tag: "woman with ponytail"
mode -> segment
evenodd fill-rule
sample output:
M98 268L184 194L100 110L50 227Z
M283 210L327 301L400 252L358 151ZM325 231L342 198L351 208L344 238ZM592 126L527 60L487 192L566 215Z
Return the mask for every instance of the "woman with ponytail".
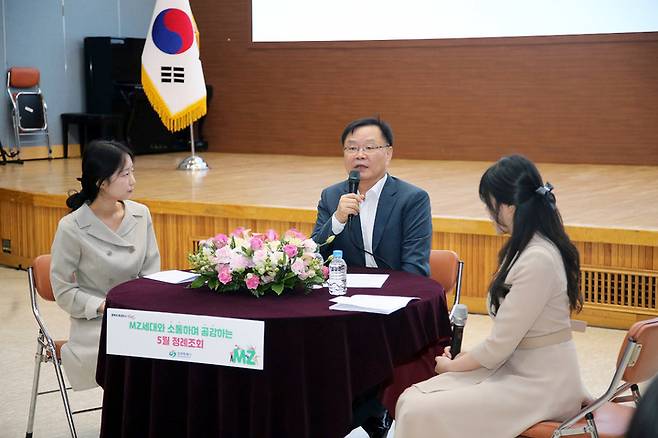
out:
M146 206L130 200L135 186L132 152L122 143L110 141L94 141L86 148L82 160L81 190L70 195L66 202L71 212L60 220L51 250L51 281L57 304L70 314L71 322L69 340L62 348L62 364L74 390L88 389L96 386L95 373L102 319L105 308L105 297L110 289L121 283L140 276L160 271L160 257L149 210Z
M578 412L587 395L582 383L574 344L571 336L570 313L581 309L582 299L579 289L579 253L565 232L551 184L543 181L535 165L525 157L514 155L503 158L486 170L480 181L479 194L500 234L511 235L498 255L499 268L489 286L487 302L493 325L491 334L471 351L460 353L453 361L448 346L443 355L436 358L437 376L408 388L397 401L395 438L441 437L471 437L506 438L515 437L531 426L543 420L563 420Z

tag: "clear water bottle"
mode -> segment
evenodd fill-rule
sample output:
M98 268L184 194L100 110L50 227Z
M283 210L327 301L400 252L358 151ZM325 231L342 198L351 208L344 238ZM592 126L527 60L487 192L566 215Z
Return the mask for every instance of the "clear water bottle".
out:
M346 285L347 275L347 265L342 257L343 255L342 250L333 250L333 258L329 265L329 277L328 281L329 291L330 295L345 295L347 289Z

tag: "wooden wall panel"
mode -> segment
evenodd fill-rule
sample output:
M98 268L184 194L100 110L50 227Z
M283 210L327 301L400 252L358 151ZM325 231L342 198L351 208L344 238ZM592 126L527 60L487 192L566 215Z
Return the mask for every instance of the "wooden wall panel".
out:
M656 287L658 248L654 238L649 244L635 243L616 243L630 234L626 230L608 231L609 236L603 241L589 241L581 236L593 235L578 228L566 227L581 253L581 263L585 269L596 273L583 280L582 289L595 291L580 317L593 325L621 328L627 328L637 320L658 315ZM154 227L162 258L162 269L188 268L187 255L193 248L193 241L206 238L220 232L228 233L239 226L246 226L259 233L271 228L281 233L293 226L309 236L315 219L315 211L283 208L226 208L219 206L213 210L202 204L183 202L145 201L152 213ZM11 239L11 253L0 253L0 264L27 267L36 255L49 252L58 221L68 211L62 206L64 197L57 195L50 196L22 195L15 191L0 189L0 229L3 239ZM456 251L465 262L462 300L473 312L486 313L485 298L488 284L497 266L497 254L505 239L494 234L491 225L484 227L481 220L434 218L433 225L432 247L436 249L448 249Z
M0 215L2 219L0 230L3 239L10 240L11 252L0 254L0 263L25 268L30 265L33 258L40 254L49 253L59 219L67 213L67 209L46 207L35 205L30 197L13 198L1 196L0 201Z
M214 85L215 95L210 105L205 130L211 151L321 155L339 155L339 135L346 123L355 118L379 113L391 123L396 135L396 157L460 160L495 160L505 153L520 152L540 162L658 164L658 33L615 35L381 42L254 44L250 42L250 0L193 0L193 7L201 35L201 53L207 83Z
M625 269L657 270L655 261L658 256L658 251L655 247L643 245L633 245L615 244L596 242L575 242L580 253L582 265L597 266L614 266Z

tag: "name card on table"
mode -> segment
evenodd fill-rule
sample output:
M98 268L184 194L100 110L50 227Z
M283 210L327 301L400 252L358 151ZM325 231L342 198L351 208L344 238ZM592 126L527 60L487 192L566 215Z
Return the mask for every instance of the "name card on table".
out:
M110 354L187 362L201 363L263 370L264 358L264 322L242 319L124 309L107 308L107 328L106 353Z

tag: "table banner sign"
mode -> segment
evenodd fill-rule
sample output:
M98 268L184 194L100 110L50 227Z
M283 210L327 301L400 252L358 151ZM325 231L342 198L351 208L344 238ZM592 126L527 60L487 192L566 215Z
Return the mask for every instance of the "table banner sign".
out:
M264 358L264 321L160 312L107 308L107 331L106 354L200 363L263 370Z

